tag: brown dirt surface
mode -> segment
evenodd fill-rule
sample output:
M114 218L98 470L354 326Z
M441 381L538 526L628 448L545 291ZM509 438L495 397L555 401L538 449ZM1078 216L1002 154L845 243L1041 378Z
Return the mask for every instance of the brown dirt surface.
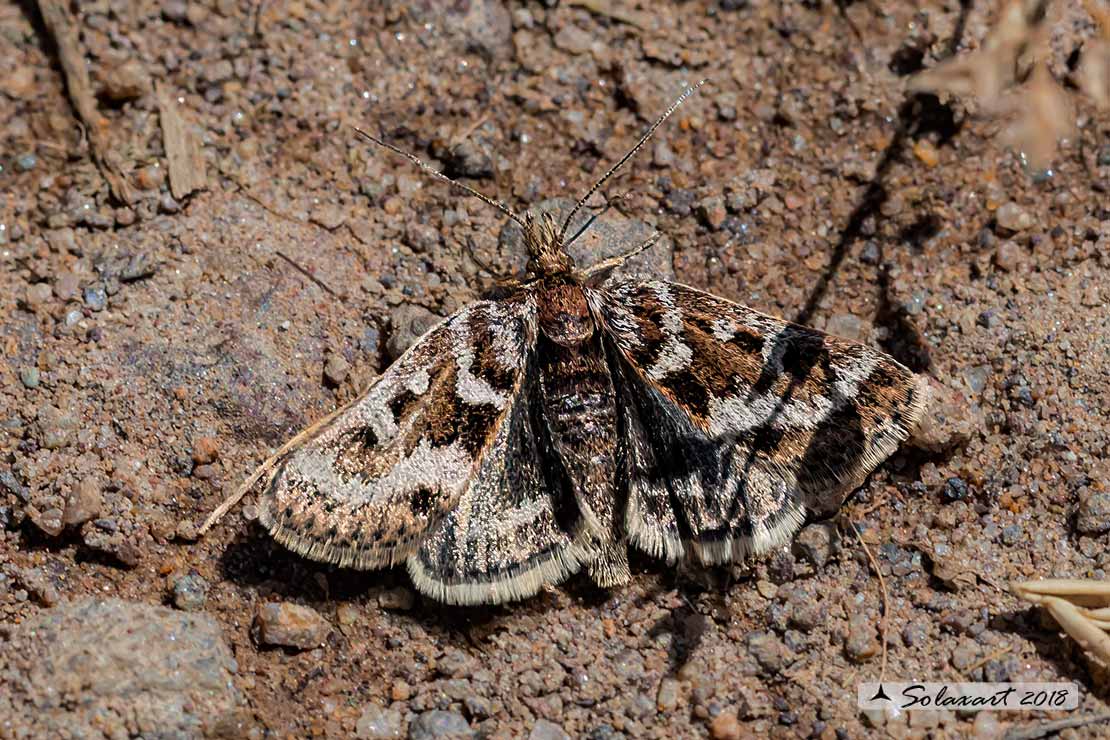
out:
M253 497L198 542L195 527L273 449L364 387L428 323L474 300L488 280L466 253L508 270L525 259L499 214L351 135L350 123L370 129L517 209L582 193L689 82L711 79L606 190L618 210L581 254L607 254L613 242L655 227L668 237L644 266L742 303L881 347L935 380L938 400L919 439L882 466L844 507L875 553L890 593L889 677L910 680L1077 681L1083 690L1079 714L1107 711L1107 673L1007 587L1010 580L1052 576L1104 579L1110 566L1110 421L1110 116L1076 93L1076 125L1048 172L1030 173L1000 135L1002 124L957 99L905 92L908 75L986 37L994 10L990 2L775 2L768 0L345 3L310 0L97 0L75 3L81 48L112 151L97 155L129 179L130 203L112 194L67 96L60 58L34 3L0 3L0 649L0 737L34 736L41 715L73 735L133 737L160 725L186 736L487 737L996 737L1041 715L924 713L888 720L855 709L856 683L879 676L880 587L848 526L810 525L794 548L750 567L706 574L678 573L646 557L633 558L633 583L607 594L579 577L522 603L483 609L446 608L415 595L403 570L357 573L303 560L273 543L253 521ZM1064 80L1093 26L1077 2L1053 4L1050 71ZM186 636L214 692L200 703L176 679L160 685L155 674ZM136 643L145 646L141 691L84 675L123 660ZM160 102L178 137L172 195ZM159 620L135 643L130 620ZM82 629L82 613L122 625ZM73 708L94 693L107 714ZM1107 732L1105 725L1065 731L1078 738ZM157 707L139 717L128 696Z

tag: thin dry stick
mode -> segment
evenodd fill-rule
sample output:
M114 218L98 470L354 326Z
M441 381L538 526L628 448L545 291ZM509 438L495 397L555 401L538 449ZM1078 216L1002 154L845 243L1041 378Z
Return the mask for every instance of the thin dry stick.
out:
M280 251L275 251L276 255L285 261L296 270L327 293L342 301L345 297L334 290L321 280L291 258Z
M1076 728L1110 721L1110 713L1104 713L1064 719L1009 730L1004 736L1003 740L1034 740L1058 733L1066 729Z
M571 222L573 218L595 192L630 159L642 148L660 126L691 96L703 85L709 80L702 79L684 91L675 101L646 131L634 147L630 150L599 179L577 203L566 218L561 228L558 242L563 243Z
M224 514L239 502L263 475L270 471L284 454L326 424L352 404L346 404L322 418L292 438L258 467L231 496L225 499L208 517L198 531L198 537L203 535L222 518Z
M490 114L487 112L481 116L475 121L464 129L452 136L449 142L449 146L454 147L469 138L474 132L488 121Z
M206 169L201 140L189 127L180 114L172 97L162 84L158 84L156 88L161 126L169 173L170 188L174 198L180 200L196 190L203 189L207 186Z
M1013 650L1013 644L1008 644L980 659L965 669L963 674L969 675L979 668L985 665L989 662L1009 653Z
M113 157L113 150L108 134L108 122L99 114L89 75L79 41L77 24L65 0L37 0L43 20L55 43L63 70L67 89L72 104L87 132L92 157L115 198L126 205L134 200L131 186Z
M864 550L872 567L878 578L880 586L882 603L882 615L880 625L882 643L881 664L879 680L880 684L884 681L887 662L887 639L889 608L887 590L884 577L876 559L860 534L854 522L850 521L850 526L857 539Z

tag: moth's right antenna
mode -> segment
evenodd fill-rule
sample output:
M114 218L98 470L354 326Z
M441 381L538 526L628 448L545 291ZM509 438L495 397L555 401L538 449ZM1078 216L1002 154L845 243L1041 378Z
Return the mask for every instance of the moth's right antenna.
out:
M564 221L559 236L559 242L562 244L573 218L595 192L631 158L638 152L651 137L659 126L671 116L694 92L709 80L702 79L684 91L666 111L651 125L632 149L626 154L602 176L576 204Z
M435 169L415 156L369 134L356 126L351 126L356 132L371 142L407 158L428 174L468 193L500 211L513 220L523 228L527 227L525 222L506 205L466 185L454 180Z

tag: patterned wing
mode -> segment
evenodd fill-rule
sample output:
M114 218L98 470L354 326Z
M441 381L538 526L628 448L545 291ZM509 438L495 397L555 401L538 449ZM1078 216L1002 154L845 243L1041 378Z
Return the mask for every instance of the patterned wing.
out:
M683 285L655 281L640 283L612 282L590 294L591 304L609 340L610 361L619 384L625 413L620 430L628 449L630 485L627 524L631 540L646 552L674 561L690 551L704 563L721 563L763 553L787 541L802 524L806 509L828 513L908 436L924 408L926 386L919 377L886 355L865 346L784 321Z
M454 508L430 530L406 565L417 589L441 602L456 604L498 603L529 597L546 584L558 583L592 558L592 535L579 506L567 471L560 463L542 419L542 409L535 386L539 377L533 375L487 456Z
M523 387L536 336L534 298L527 293L513 300L472 304L426 333L360 397L287 453L278 464L261 500L260 521L280 543L307 557L368 570L408 559L426 532L456 507L469 482L497 456Z

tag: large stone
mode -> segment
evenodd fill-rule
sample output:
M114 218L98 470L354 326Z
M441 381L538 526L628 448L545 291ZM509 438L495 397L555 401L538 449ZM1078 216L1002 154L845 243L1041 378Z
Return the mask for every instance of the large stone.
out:
M238 668L218 624L207 616L114 599L87 599L46 609L14 628L9 641L0 645L0 717L4 718L4 733L14 737L199 737L218 725L239 724L242 697L231 682Z

